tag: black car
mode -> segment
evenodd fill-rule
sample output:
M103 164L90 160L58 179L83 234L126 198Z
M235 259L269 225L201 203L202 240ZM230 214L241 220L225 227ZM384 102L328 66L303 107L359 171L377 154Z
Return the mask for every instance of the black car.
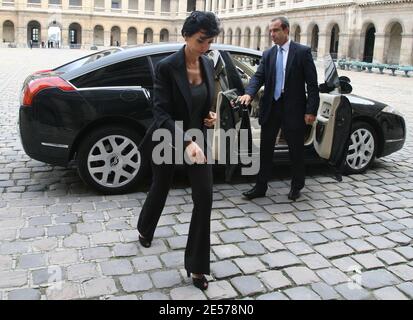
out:
M25 151L31 158L51 164L65 166L73 161L77 163L79 173L84 182L101 192L111 194L127 192L136 186L147 169L138 147L152 121L151 98L155 65L163 58L181 48L182 44L162 44L105 50L81 58L51 70L39 71L27 77L22 87L19 120L21 140ZM350 79L338 76L335 66L331 59L326 59L325 82L320 85L321 101L316 123L308 127L305 139L307 161L325 159L336 167L343 163L346 173L360 173L365 171L375 158L386 156L402 148L406 135L405 120L393 107L351 94ZM217 92L242 94L246 85L258 66L262 52L233 46L213 44L208 54L215 64ZM248 126L250 143L249 154L256 157L258 153L260 127L258 123L259 93L249 108L233 108L223 102L228 95L218 93L216 109L219 117L217 128L239 128L243 118L243 127ZM274 161L288 161L288 148L280 131L274 151ZM234 167L228 164L228 179ZM342 156L343 150L348 153L346 157Z

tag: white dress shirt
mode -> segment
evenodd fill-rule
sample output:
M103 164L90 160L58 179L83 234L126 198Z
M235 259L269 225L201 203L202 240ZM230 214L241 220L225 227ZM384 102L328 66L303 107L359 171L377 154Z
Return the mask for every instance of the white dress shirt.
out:
M282 92L284 92L285 77L287 62L289 50L290 45L291 41L289 38L288 41L281 46L283 50L283 77L282 88ZM279 47L277 44L277 48L279 51Z

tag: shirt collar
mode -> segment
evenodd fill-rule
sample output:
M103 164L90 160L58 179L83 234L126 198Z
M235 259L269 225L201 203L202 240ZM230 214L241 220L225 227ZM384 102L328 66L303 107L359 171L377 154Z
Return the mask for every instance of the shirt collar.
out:
M281 46L283 48L284 52L288 52L289 50L290 45L291 41L289 38L288 41ZM277 46L278 48L279 50L279 46Z

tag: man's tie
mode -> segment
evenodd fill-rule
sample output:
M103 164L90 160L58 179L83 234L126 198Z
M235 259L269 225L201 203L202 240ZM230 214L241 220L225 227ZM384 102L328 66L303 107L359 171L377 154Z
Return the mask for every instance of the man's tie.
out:
M283 80L284 76L283 63L283 48L279 46L278 53L276 59L276 68L275 83L274 98L276 102L279 98L280 98L282 90Z

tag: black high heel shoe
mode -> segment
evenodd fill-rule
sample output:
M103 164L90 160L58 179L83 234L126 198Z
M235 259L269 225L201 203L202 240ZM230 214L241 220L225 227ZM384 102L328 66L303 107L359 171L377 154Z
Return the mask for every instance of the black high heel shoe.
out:
M201 278L198 278L192 277L193 285L201 290L206 290L208 287L208 281L205 276L204 274ZM191 272L187 271L187 276L190 277L190 273Z
M146 239L147 238L143 238L139 233L139 241L142 246L146 248L149 248L151 245L151 241Z

